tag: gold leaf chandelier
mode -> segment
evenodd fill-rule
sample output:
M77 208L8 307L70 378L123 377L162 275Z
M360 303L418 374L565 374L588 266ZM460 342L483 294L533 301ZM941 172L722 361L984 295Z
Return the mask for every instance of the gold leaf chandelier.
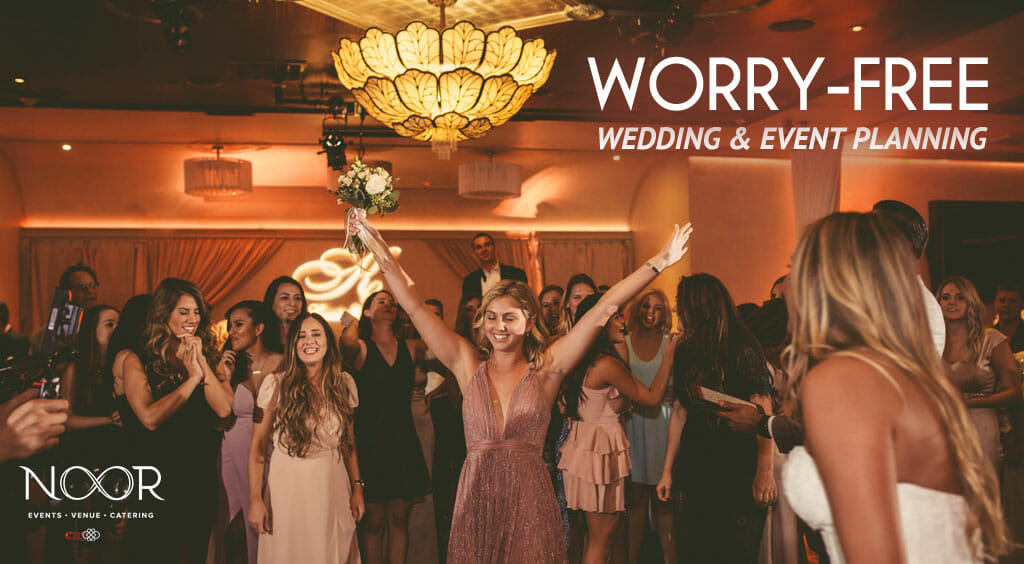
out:
M447 159L459 140L477 138L508 121L548 79L557 52L545 50L543 38L524 42L512 27L507 26L486 34L470 22L462 21L440 32L419 21L413 21L395 35L371 27L358 42L342 37L339 49L332 54L339 79L368 113L403 136L431 142L440 159ZM441 4L441 27L444 28L444 2L455 3L448 0L430 0Z

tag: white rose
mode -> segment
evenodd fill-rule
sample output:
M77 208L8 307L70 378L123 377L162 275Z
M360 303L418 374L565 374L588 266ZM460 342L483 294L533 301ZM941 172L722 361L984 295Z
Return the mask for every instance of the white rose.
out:
M376 174L372 174L366 182L366 190L369 195L376 195L382 193L387 187L385 178Z

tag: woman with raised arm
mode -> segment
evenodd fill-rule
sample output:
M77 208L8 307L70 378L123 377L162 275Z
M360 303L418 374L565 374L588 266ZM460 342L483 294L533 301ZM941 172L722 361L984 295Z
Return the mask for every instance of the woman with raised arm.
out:
M155 519L129 521L127 562L200 562L204 560L216 512L218 493L216 461L219 442L218 421L230 414L233 394L228 382L217 378L212 367L219 361L210 324L209 310L198 288L190 282L175 278L162 280L154 293L142 333L139 355L129 354L124 361L124 383L126 396L133 412L148 432L142 438L141 460L161 471L160 495L165 500L153 509Z
M587 564L605 564L610 554L612 535L626 509L626 489L632 466L629 447L621 417L630 407L631 400L641 406L652 407L661 404L672 369L675 354L666 354L650 384L643 383L633 375L615 347L625 342L625 320L619 312L612 316L585 355L567 377L561 401L571 424L569 435L561 449L562 455L559 465L564 481L568 508L582 512L586 523L587 541L582 563ZM577 305L576 322L598 303L600 293L586 297ZM678 335L667 342L668 353L673 353L678 340Z
M464 392L463 412L468 453L459 484L448 555L448 563L495 563L499 562L564 563L567 559L554 493L541 453L552 406L565 375L579 362L611 316L660 272L680 260L692 229L677 227L662 252L610 289L570 333L548 348L536 296L526 284L504 280L485 294L475 327L476 345L462 338L424 307L414 283L402 269L375 228L357 211L350 216L350 231L358 234L375 256L385 278L432 352L453 372ZM488 358L481 363L477 347L487 350Z
M355 439L358 450L361 475L365 481L366 519L360 528L364 559L370 564L388 562L405 562L408 556L409 518L413 501L425 495L430 490L430 478L413 419L411 400L415 379L415 363L425 358L425 348L422 341L402 339L395 331L397 312L395 301L390 292L382 290L369 295L364 303L361 318L343 331L340 340L342 351L355 370L355 381L359 391L360 405L355 414ZM388 534L387 559L384 554L384 534L386 528Z
M358 564L360 559L355 523L361 519L365 508L353 427L353 410L358 404L358 394L352 377L342 369L342 360L329 325L320 315L304 313L294 320L287 341L284 359L279 371L266 375L260 387L248 460L249 507L248 518L250 526L260 534L258 563L265 564L314 563L323 564ZM275 447L267 477L266 501L261 487L267 462L268 444L272 439Z
M806 429L806 447L796 447L790 454L781 476L785 493L795 512L814 528L821 530L831 561L852 564L926 563L961 564L994 561L1010 544L999 501L999 488L994 471L986 462L970 417L932 342L914 256L897 227L879 214L837 213L808 225L794 252L786 294L793 340L788 352L789 398Z

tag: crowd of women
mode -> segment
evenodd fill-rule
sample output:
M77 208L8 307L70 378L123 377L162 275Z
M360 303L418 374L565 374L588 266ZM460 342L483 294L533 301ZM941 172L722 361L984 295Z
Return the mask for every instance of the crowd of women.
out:
M586 273L534 295L522 282L503 281L483 295L462 296L453 330L441 319L438 304L423 299L374 226L358 215L349 226L374 254L389 288L367 298L360 319L336 334L324 317L309 313L301 284L285 276L271 282L262 301L242 301L227 310L228 341L219 345L206 301L193 283L169 277L150 295L135 296L121 309L98 305L87 310L79 337L79 356L64 372L72 413L58 456L89 467L143 464L161 469L160 500L136 507L153 518L128 520L121 535L125 562L205 562L210 546L228 562L407 562L411 506L432 490L441 559L454 563L590 563L654 561L707 563L758 562L769 508L780 498L774 467L778 454L769 434L735 432L720 416L718 399L750 404L766 416L780 411L806 428L806 445L791 452L781 480L793 509L821 535L789 543L836 562L976 562L1006 553L1012 545L999 498L1007 423L1021 402L1021 373L1005 336L987 326L978 292L967 278L953 277L937 286L947 336L943 351L935 351L911 250L898 219L878 213L831 215L808 227L797 245L780 299L738 310L723 283L709 273L679 279L674 300L647 285L684 256L692 227L676 227L661 252L603 293ZM430 372L443 380L430 397L435 432L433 461L427 467L409 403ZM672 333L674 309L680 331Z

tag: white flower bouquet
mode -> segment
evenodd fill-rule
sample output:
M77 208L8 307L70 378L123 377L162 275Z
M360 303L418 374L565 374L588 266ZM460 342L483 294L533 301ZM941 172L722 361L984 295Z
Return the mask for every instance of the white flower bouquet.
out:
M398 210L399 191L394 189L395 179L382 167L372 168L368 167L357 158L346 173L338 178L338 188L327 191L337 198L337 205L347 204L350 206L346 220L346 225L350 215L357 209L369 214L379 213L382 215ZM357 237L346 236L345 248L359 257L365 250L362 241Z

